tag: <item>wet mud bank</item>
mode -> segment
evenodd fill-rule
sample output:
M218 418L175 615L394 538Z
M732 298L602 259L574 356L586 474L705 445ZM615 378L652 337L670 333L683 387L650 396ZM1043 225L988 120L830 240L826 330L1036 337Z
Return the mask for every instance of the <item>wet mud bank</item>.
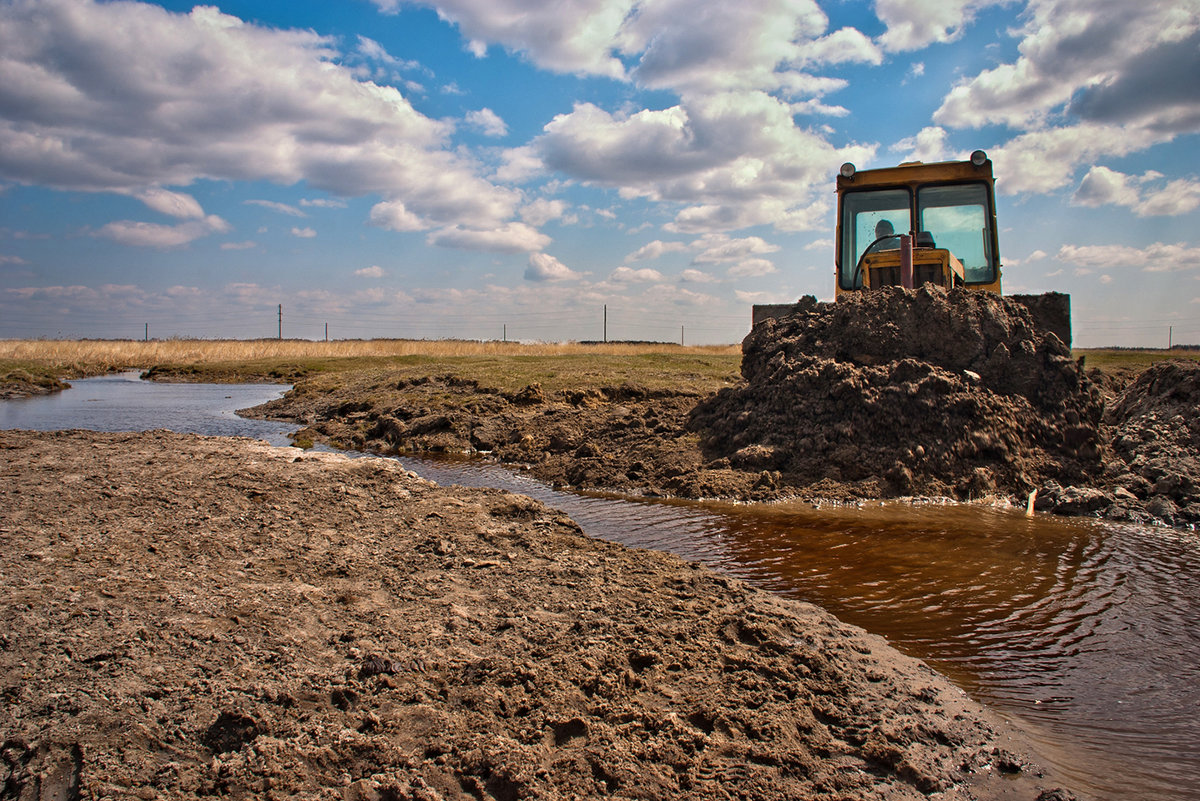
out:
M350 380L331 390L302 381L291 393L252 412L305 425L299 437L377 453L474 452L527 470L555 486L696 499L846 501L929 496L997 500L1025 507L1032 495L1038 510L1186 527L1200 523L1200 363L1184 360L1159 364L1129 383L1086 370L1055 335L1039 330L1025 305L988 293L930 288L885 290L833 303L800 302L791 315L757 325L743 343L742 384L713 393L626 385L546 393L537 385L506 393L452 373L392 381L377 375Z
M311 453L251 441L156 432L129 434L0 431L0 590L5 623L0 633L4 798L318 797L355 799L682 798L979 798L1065 799L1072 796L1037 767L1020 736L925 666L811 605L783 600L670 556L588 539L569 519L527 498L497 491L437 487L389 461Z

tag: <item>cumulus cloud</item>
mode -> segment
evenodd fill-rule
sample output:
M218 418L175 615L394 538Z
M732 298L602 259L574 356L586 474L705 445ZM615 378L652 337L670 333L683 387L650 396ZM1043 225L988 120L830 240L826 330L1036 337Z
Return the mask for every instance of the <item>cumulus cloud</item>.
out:
M719 279L705 272L692 268L687 268L680 272L679 277L681 282L690 283L713 283L718 281Z
M1112 204L1131 208L1137 216L1175 216L1189 212L1200 206L1200 182L1193 179L1178 179L1167 182L1160 181L1162 174L1152 171L1139 177L1130 176L1100 165L1093 167L1085 176L1073 196L1071 201L1077 205L1095 207Z
M1001 4L1007 0L875 0L875 12L887 29L879 40L886 50L893 52L916 50L932 44L953 41L973 19L977 12L989 6Z
M222 242L219 249L232 251L241 250L248 250L257 247L257 242L250 240L239 242Z
M656 270L648 268L634 269L626 266L622 266L615 269L609 276L609 280L621 283L656 283L664 280L663 274Z
M383 268L377 265L373 265L353 271L355 276L365 278L382 278L385 274Z
M625 259L626 263L645 260L655 260L668 253L686 252L689 246L681 242L666 242L659 240L654 240L628 255Z
M945 129L935 126L930 126L923 129L914 136L901 139L889 149L901 155L900 161L918 161L931 163L950 159L951 152L947 143L947 133Z
M1200 74L1200 15L1194 2L1137 4L1121 0L1030 0L1024 13L1017 58L959 82L946 96L933 118L938 124L957 128L1002 125L1021 133L1000 148L1007 161L1016 163L1000 186L1003 192L1046 192L1069 184L1078 166L1094 164L1104 156L1122 156L1200 129L1200 82L1183 77Z
M484 108L468 112L465 116L466 123L486 136L493 137L502 137L508 133L508 126L495 112L488 108Z
M777 272L776 266L770 261L766 259L756 258L752 259L744 259L733 265L727 270L727 274L733 277L754 277L766 275Z
M520 211L521 220L536 227L540 227L550 221L561 218L564 214L567 208L565 201L556 199L538 198L522 207Z
M1131 206L1139 200L1136 188L1130 185L1129 176L1112 170L1103 166L1095 166L1090 169L1073 196L1073 202L1077 205L1092 207L1113 204Z
M693 259L694 264L739 262L750 256L776 252L779 247L766 241L760 237L755 236L740 238L732 238L722 234L713 234L701 238L691 244L700 250Z
M554 282L578 279L580 275L567 267L554 257L544 253L530 253L528 266L524 274L526 280L538 282Z
M118 221L107 224L96 231L95 236L106 238L124 245L165 249L181 247L197 239L216 233L222 233L230 230L230 225L223 219L214 215L210 215L201 220L193 220L173 225L169 225L132 221Z
M0 5L0 179L64 189L131 193L161 212L198 219L196 208L184 196L163 187L183 187L201 179L265 181L291 186L301 181L337 196L381 195L436 225L491 230L511 219L520 195L483 179L480 165L450 146L451 124L420 115L397 89L358 79L352 69L337 64L336 41L308 31L271 29L251 24L204 5L184 15L141 3L99 3L92 0L15 0ZM367 41L359 44L379 57Z
M551 238L524 223L513 222L490 230L471 229L456 227L442 229L431 233L427 238L429 244L463 249L515 253L527 252L540 250L550 244Z
M317 232L312 227L292 227L290 233L299 238L314 238L317 236Z
M800 230L821 225L828 207L830 165L847 161L868 162L874 150L858 146L837 149L816 134L796 125L790 105L763 92L706 95L666 109L640 111L629 115L613 114L587 103L577 104L572 113L556 116L533 143L546 167L590 183L620 188L623 196L687 204L677 215L670 230L694 233L731 230L766 223L785 230Z
M407 209L402 201L384 201L373 206L369 215L369 221L371 225L399 232L424 230L429 227L428 223Z
M1095 269L1136 269L1146 272L1200 271L1200 247L1194 247L1182 242L1173 244L1155 243L1144 248L1121 245L1063 245L1057 254L1058 260L1078 266L1078 270L1091 271Z

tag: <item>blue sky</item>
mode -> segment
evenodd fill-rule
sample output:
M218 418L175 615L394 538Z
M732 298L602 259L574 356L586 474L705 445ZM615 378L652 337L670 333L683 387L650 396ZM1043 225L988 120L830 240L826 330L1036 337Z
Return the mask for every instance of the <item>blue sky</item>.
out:
M834 176L844 160L865 168L957 158L982 147L996 164L1004 291L1071 293L1077 346L1200 344L1200 0L1131 3L1126 0L743 0L737 4L683 0L504 0L158 3L75 0L0 0L0 337L226 337L275 337L282 305L284 337L377 337L586 340L608 338L733 344L747 334L752 303L833 297Z

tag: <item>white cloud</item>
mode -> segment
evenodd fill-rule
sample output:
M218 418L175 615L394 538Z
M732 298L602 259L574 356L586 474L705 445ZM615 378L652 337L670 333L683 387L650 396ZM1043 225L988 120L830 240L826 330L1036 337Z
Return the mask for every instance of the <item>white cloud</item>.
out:
M0 254L0 265L8 264L23 265L29 263L21 257L10 255L4 255Z
M538 198L522 207L520 211L521 220L537 228L553 220L561 218L565 213L567 205L564 201L556 199Z
M515 253L537 251L550 244L551 238L528 225L514 222L494 229L468 229L457 227L442 229L431 233L426 239L429 244L463 249Z
M286 215L298 217L307 217L306 213L300 209L294 206L280 202L257 199L250 199L243 202L249 205L255 205L275 211Z
M472 127L478 130L486 136L493 137L502 137L508 133L508 125L493 111L487 107L469 112L465 115L465 121Z
M65 189L135 194L164 213L196 215L196 209L178 193L173 199L161 193L203 179L270 182L289 186L301 182L338 196L381 195L436 225L494 228L511 218L520 196L481 177L481 166L450 146L451 124L422 116L397 89L357 79L353 70L337 63L336 41L308 31L264 28L202 5L183 15L142 3L100 3L89 0L13 0L0 5L0 179Z
M874 151L858 146L836 149L817 135L796 125L790 105L768 95L755 92L706 96L664 109L617 116L588 103L577 104L573 112L555 117L534 144L546 166L584 182L620 188L624 197L686 203L668 230L698 233L767 224L786 230L800 230L822 225L829 206L830 165L847 161L868 162Z
M544 172L545 166L533 147L523 146L504 151L501 157L502 162L493 176L495 180L507 183L523 183Z
M1164 135L1151 129L1081 123L1077 125L1034 131L1020 135L999 147L990 149L989 153L995 165L997 190L1004 194L1047 193L1068 185L1081 165L1094 164L1106 156L1122 156L1145 149L1165 140Z
M1089 271L1093 269L1136 269L1147 272L1200 271L1200 248L1182 242L1173 244L1155 243L1144 248L1121 245L1089 245L1085 246L1063 245L1057 255L1059 260Z
M740 238L732 238L722 234L712 234L692 242L692 246L700 251L693 259L693 264L722 263L745 260L749 256L777 252L779 247L756 236Z
M442 17L457 25L471 53L484 58L488 43L498 43L510 51L519 52L540 67L562 73L596 75L684 93L758 89L806 94L820 84L798 67L853 61L877 64L881 61L880 49L858 30L846 28L828 34L828 19L815 0L743 0L737 3L716 3L691 0L572 0L539 4L521 0L414 0L413 5L434 6ZM401 0L373 0L382 11L395 12L402 6Z
M1182 179L1136 203L1131 200L1135 187L1118 174L1095 169L1103 159L1122 157L1200 130L1200 81L1181 78L1200 74L1200 8L1195 1L1133 4L1127 0L1028 0L1019 26L1009 33L1019 38L1017 58L961 80L946 94L932 121L953 128L1008 127L1013 137L989 149L996 167L998 191L1005 194L1048 193L1073 184L1083 166L1090 170L1077 187L1074 202L1081 205L1116 203L1132 207L1139 216L1180 214L1195 208L1194 180ZM944 11L965 21L989 2L926 3L910 0L882 0L881 18L917 17Z
M579 274L571 270L554 257L544 253L531 253L529 257L529 263L524 275L526 280L538 282L553 282L579 279Z
M745 259L731 266L727 271L728 275L735 277L754 277L766 275L777 272L776 266L768 260L759 258Z
M300 205L306 207L333 208L346 208L348 204L344 200L331 198L301 198Z
M371 225L399 232L407 232L424 230L429 227L428 223L415 214L409 211L401 201L384 201L373 206L369 215L369 221Z
M959 37L966 26L973 20L975 13L984 8L1003 3L1007 0L875 0L875 12L888 29L880 38L880 42L888 51L895 52L921 49L931 44L949 42Z
M1018 58L962 81L948 93L932 119L943 126L975 128L1001 124L1022 133L999 149L997 167L1004 163L1005 181L999 184L1005 192L1046 192L1069 184L1078 165L1094 165L1101 157L1125 155L1200 129L1200 82L1181 78L1200 74L1200 14L1194 0L1180 3L1132 3L1127 0L1030 0L1023 15Z
M247 250L257 248L257 242L250 240L239 242L225 242L220 245L220 250Z
M686 244L679 242L666 242L659 240L654 240L626 256L625 261L626 263L644 260L655 260L667 253L685 252L689 249Z
M1178 179L1169 182L1161 188L1146 190L1142 199L1134 207L1135 213L1139 216L1175 216L1191 212L1200 206L1200 182L1193 179Z
M930 126L924 128L914 136L902 139L891 146L890 151L901 154L900 161L919 161L929 163L947 160L951 152L947 144L947 132L942 127Z
M292 227L290 231L291 234L299 238L314 238L317 236L317 232L312 227Z
M1200 182L1192 179L1177 179L1161 185L1161 175L1154 170L1139 177L1131 176L1098 165L1089 170L1071 199L1077 205L1096 207L1110 204L1129 207L1140 217L1153 216L1175 216L1187 213L1200 206Z
M1074 194L1072 200L1077 205L1092 207L1097 207L1108 204L1131 206L1138 202L1138 196L1136 188L1130 185L1129 176L1099 165L1091 168Z
M219 216L211 215L201 220L193 220L173 225L169 225L132 221L119 221L110 223L97 230L94 235L112 240L124 245L165 249L180 247L205 236L230 230L229 224Z
M150 208L163 214L180 219L203 219L205 214L200 204L192 196L155 186L143 188L132 193L136 197Z
M621 283L656 283L664 280L663 274L656 270L648 268L634 269L624 266L615 269L609 276L609 280Z
M365 278L382 278L385 274L383 268L377 265L373 265L353 271L355 276Z
M692 283L714 283L719 281L719 279L705 272L692 268L687 268L680 272L679 277L681 282Z

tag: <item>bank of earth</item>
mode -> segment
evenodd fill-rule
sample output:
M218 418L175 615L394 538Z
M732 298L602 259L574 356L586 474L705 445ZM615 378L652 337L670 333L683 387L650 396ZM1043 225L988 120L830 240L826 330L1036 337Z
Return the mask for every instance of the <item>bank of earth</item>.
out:
M0 689L5 713L0 723L4 799L149 798L511 799L544 798L710 799L923 799L1066 799L1072 796L1039 769L1020 736L923 664L810 605L781 599L670 556L589 539L572 521L530 499L497 491L437 487L387 460L270 447L260 442L155 432L132 434L0 431Z
M819 502L930 496L995 500L1062 514L1100 516L1123 521L1193 527L1200 519L1200 363L1193 360L1162 361L1134 378L1088 370L1056 336L1038 329L1025 306L996 294L926 287L919 290L883 290L831 303L803 300L789 316L757 326L743 343L742 382L714 393L682 386L649 388L629 383L545 392L539 384L504 391L455 372L398 377L385 371L303 379L285 397L250 412L301 423L298 440L326 441L345 448L392 454L423 452L476 453L523 468L555 486L659 496L765 501L790 498Z

